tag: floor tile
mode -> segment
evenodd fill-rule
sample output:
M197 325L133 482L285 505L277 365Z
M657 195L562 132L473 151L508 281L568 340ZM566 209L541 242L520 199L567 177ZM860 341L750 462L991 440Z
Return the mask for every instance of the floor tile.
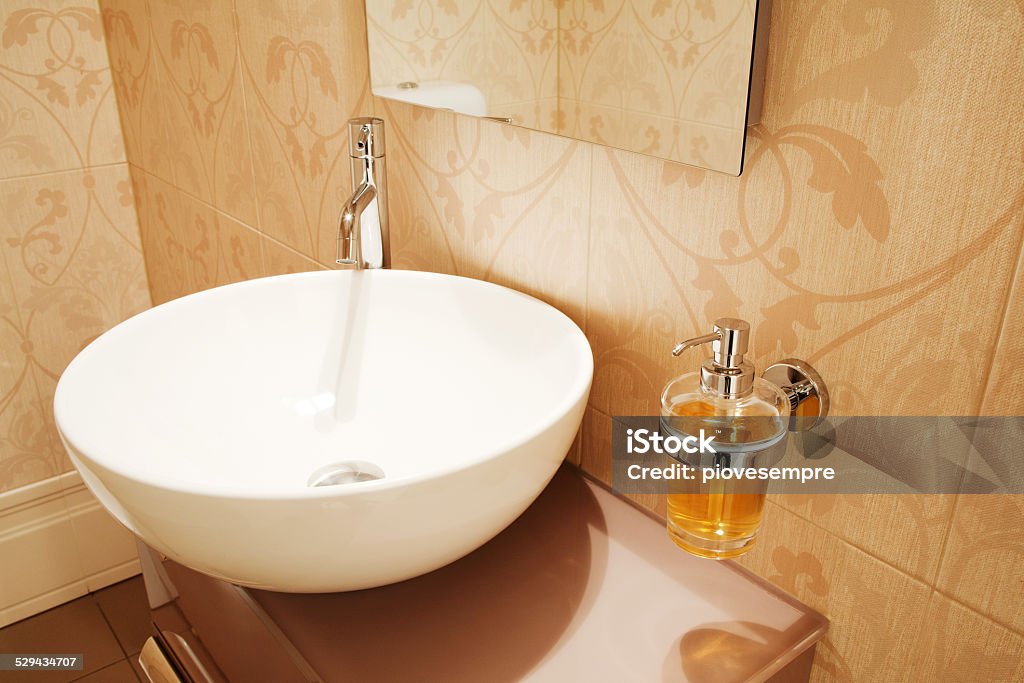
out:
M145 673L139 661L139 654L128 656L128 660L138 680L143 683L147 683L150 679Z
M111 586L95 593L95 599L111 627L125 655L135 655L140 651L145 641L152 633L150 614L143 580L140 575Z
M137 683L138 680L135 672L127 660L122 660L77 680L76 683Z
M89 595L17 623L0 630L0 652L8 653L67 654L83 654L85 668L81 671L48 671L4 672L3 683L16 683L23 680L29 683L51 683L71 681L99 670L124 658L124 654L93 597Z

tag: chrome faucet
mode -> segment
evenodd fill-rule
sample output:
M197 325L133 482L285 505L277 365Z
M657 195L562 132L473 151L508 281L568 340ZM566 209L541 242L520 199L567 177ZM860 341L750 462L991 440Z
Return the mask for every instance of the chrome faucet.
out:
M387 190L384 137L384 122L381 118L363 117L349 120L350 158L352 175L353 195L340 211L336 263L342 265L355 265L356 269L390 268Z

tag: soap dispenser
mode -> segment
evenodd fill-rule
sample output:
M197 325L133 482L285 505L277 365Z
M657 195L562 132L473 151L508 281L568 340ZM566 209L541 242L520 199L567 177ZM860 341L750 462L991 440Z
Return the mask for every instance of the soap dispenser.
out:
M757 376L753 364L746 360L751 329L747 321L731 318L716 319L712 333L679 343L671 352L676 356L693 347L711 343L713 356L702 362L699 371L678 376L667 384L661 396L661 431L667 436L696 436L703 432L714 435L714 453L679 454L684 464L692 467L692 478L678 480L667 501L667 527L670 538L681 548L701 557L720 559L734 557L751 549L755 543L767 491L768 479L704 477L704 470L719 472L724 468L736 470L769 466L782 456L785 446L784 438L790 428L806 429L828 413L828 392L819 375L805 362L791 358L769 368L773 381ZM798 424L790 420L791 414L807 417L806 409L812 407L817 415Z

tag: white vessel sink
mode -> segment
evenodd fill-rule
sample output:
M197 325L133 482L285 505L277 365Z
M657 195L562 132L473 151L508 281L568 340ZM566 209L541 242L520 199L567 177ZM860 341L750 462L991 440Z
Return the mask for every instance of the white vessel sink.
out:
M388 584L429 572L474 551L519 516L547 484L568 450L581 421L593 372L591 349L579 328L561 312L529 296L486 282L436 274L377 270L305 273L254 280L205 291L151 309L115 327L88 346L68 367L57 386L54 411L65 447L90 488L113 515L154 549L198 571L246 586L293 592L345 591Z

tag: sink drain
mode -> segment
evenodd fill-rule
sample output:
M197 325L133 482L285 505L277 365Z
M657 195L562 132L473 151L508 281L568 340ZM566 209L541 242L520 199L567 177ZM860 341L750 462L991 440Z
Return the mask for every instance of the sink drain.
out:
M349 484L377 480L385 477L384 471L373 463L362 461L345 461L324 466L318 469L310 476L307 485L311 487L317 487Z

